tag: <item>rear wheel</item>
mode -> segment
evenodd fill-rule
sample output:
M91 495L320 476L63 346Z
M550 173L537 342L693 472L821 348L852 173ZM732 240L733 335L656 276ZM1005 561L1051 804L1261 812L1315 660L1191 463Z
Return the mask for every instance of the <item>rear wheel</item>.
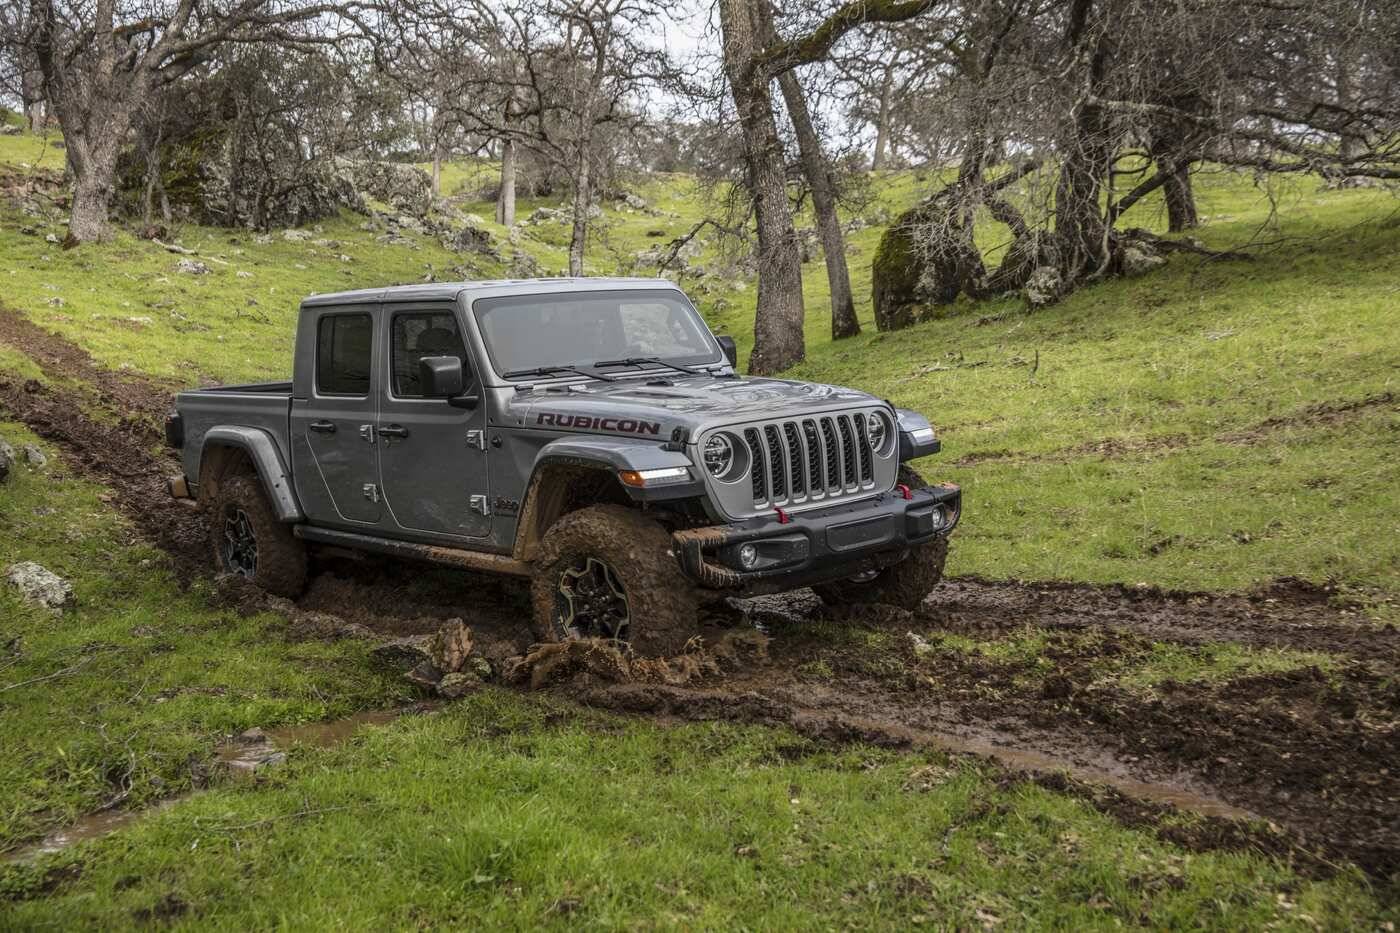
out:
M532 590L535 636L546 643L597 637L627 644L640 654L660 657L680 653L698 632L696 589L680 570L674 557L669 533L662 526L634 510L620 505L598 505L567 514L547 531L535 567Z
M307 573L307 558L304 544L292 534L290 527L276 518L257 478L249 475L238 475L222 479L210 512L209 544L214 564L219 571L242 577L273 594L293 598L300 595L305 585Z
M913 548L903 560L886 568L815 586L813 590L826 604L836 606L880 603L908 610L917 609L941 579L948 550L947 535L938 535L930 541ZM924 488L927 484L917 472L906 466L900 466L897 482L912 488Z

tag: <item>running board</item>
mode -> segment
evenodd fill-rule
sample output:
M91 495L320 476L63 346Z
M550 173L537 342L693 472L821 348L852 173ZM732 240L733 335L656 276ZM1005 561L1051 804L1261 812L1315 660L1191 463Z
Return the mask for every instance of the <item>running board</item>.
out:
M529 565L506 555L389 539L356 533L299 524L293 526L294 536L308 541L463 569L529 577L531 570Z

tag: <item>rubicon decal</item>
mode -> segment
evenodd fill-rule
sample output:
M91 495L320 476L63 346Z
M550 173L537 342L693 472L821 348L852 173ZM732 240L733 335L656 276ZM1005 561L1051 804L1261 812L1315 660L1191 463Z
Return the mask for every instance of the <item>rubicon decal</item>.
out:
M595 417L584 415L572 415L552 413L538 413L535 424L543 426L647 435L659 435L661 428L660 423L624 418Z

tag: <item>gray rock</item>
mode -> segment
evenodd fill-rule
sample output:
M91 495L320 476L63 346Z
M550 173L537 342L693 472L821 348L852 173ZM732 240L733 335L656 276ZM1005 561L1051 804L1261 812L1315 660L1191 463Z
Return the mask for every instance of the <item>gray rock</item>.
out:
M1028 306L1033 309L1044 307L1052 304L1060 298L1063 290L1063 280L1058 269L1050 266L1041 266L1033 269L1022 290L1022 295Z
M405 673L404 677L412 683L425 688L435 688L444 676L430 661L424 661Z
M483 686L482 680L473 674L462 672L453 672L443 676L436 686L438 694L448 699L456 699Z
M565 211L540 206L525 219L524 223L528 225L537 225L552 222L562 223L568 219Z
M434 667L445 674L450 674L462 670L473 649L471 629L465 625L461 619L452 619L442 626L432 638L429 647L429 657Z
M23 598L30 603L42 606L57 614L73 603L74 593L70 583L35 562L25 561L11 565L6 572L6 580L19 590Z
M375 663L386 668L407 672L419 665L425 663L431 664L430 645L433 639L432 635L414 635L391 640L372 649L371 656Z
M48 463L47 457L40 448L33 444L25 444L22 448L24 459L29 466L36 469L42 469L46 467Z
M1121 254L1121 269L1124 276L1132 277L1145 274L1165 264L1167 260L1162 255L1144 244L1130 242L1123 247Z
M237 739L240 744L249 745L267 744L269 741L267 734L263 729L257 727L253 727L240 734Z
M46 242L53 244L59 243L60 241L56 234L50 233L46 234L44 238Z
M8 478L14 460L12 452L7 454L3 449L0 449L0 483L5 482Z
M444 246L456 252L462 253L467 252L481 254L499 260L501 256L493 235L490 231L471 223L468 223L454 233L444 237Z
M473 656L468 658L462 672L473 675L483 681L489 681L492 677L494 672L491 663L486 659L480 656Z
M181 273L193 275L205 275L209 274L211 270L206 264L201 261L185 258L181 258L176 265L177 271Z
M282 237L284 241L293 242L309 241L313 235L307 231L295 229L287 229L282 231Z
M19 136L22 132L22 127L17 124L8 124L0 123L0 136Z
M640 211L644 211L649 208L649 204L642 198L634 193L628 192L623 195L621 200L630 208Z
M362 199L366 196L389 205L395 211L417 217L427 214L432 205L431 179L426 173L412 165L392 162L351 160L340 158L333 163L338 176L348 182Z

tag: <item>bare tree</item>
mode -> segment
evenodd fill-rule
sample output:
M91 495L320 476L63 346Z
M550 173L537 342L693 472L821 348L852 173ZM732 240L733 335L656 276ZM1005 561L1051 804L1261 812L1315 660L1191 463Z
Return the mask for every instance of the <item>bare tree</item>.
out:
M70 243L102 240L109 236L109 215L118 156L126 143L136 115L160 88L179 80L208 59L213 50L226 43L282 42L296 44L333 41L349 9L336 3L245 0L30 0L27 19L17 45L32 57L42 78L43 94L62 127L74 190L69 230Z
M754 4L765 0L719 0L724 68L743 135L748 187L754 203L759 273L755 341L750 360L751 372L778 373L805 358L804 320L800 252L786 192L783 152L774 116L769 85L775 78L801 65L824 60L838 40L853 29L867 22L900 22L918 15L933 6L932 0L851 0L809 29L787 39L772 39L755 20Z
M541 159L569 180L571 192L570 274L581 276L599 176L606 170L610 134L632 132L645 121L640 107L647 89L667 79L672 70L665 52L648 45L644 38L649 22L665 14L659 0L517 0L503 4L471 0L466 18L454 0L409 0L404 13L414 41L404 43L400 53L422 58L421 50L451 43L460 51L456 58L443 58L447 84L442 107L462 128L500 143L503 167L496 219L513 223L515 180L522 149Z

